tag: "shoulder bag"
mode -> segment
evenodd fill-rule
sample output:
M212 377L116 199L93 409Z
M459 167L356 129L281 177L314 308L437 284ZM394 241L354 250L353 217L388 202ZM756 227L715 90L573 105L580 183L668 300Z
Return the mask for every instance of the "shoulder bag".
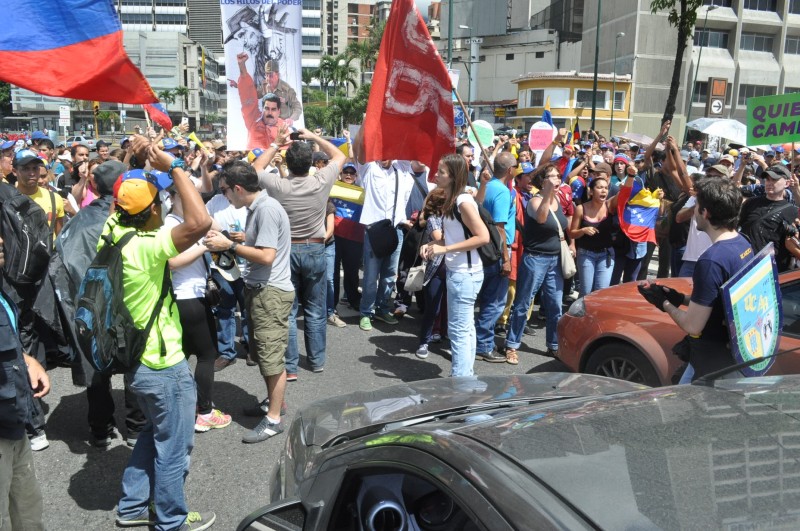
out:
M563 230L557 217L551 209L549 213L553 216L558 228L560 243L560 248L561 266L563 278L566 279L572 278L576 274L577 270L575 262L564 236Z

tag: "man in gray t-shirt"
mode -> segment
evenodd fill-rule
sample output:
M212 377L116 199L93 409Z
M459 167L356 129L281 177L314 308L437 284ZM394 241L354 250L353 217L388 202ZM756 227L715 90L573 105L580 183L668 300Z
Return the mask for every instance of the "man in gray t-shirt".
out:
M344 154L331 143L305 129L300 130L301 141L290 141L288 129L282 128L278 133L276 140L253 164L259 172L259 182L266 192L284 207L289 218L291 230L291 278L297 297L289 318L289 339L285 358L288 381L296 380L299 357L296 320L297 308L302 304L304 315L304 335L307 360L313 372L322 372L326 360L327 286L326 280L325 227L326 208L331 189L345 160ZM285 159L290 175L286 178L262 171L273 158L278 146L289 143ZM311 175L309 171L312 164L312 142L317 144L329 159L328 164Z
M219 190L235 208L247 207L248 211L245 229L245 243L237 244L220 232L210 231L205 240L206 247L213 251L230 251L247 261L242 273L245 286L245 301L250 322L249 331L251 349L267 386L268 397L257 406L246 411L259 415L264 414L262 421L242 439L245 443L259 442L284 431L280 418L286 383L284 355L289 335L289 317L295 297L290 271L291 240L289 219L281 204L259 188L256 169L243 161L232 161L224 164L219 177Z

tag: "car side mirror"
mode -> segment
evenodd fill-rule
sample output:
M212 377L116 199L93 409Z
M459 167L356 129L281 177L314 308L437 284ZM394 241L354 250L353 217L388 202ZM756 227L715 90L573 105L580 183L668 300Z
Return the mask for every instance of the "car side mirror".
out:
M302 531L305 527L307 516L306 510L299 499L287 499L260 508L254 511L244 518L237 528L237 531Z

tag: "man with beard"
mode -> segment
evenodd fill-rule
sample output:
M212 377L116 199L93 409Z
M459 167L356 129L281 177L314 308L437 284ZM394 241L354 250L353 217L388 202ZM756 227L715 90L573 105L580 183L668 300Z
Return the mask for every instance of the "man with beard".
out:
M237 55L240 72L238 87L242 108L243 118L248 131L247 149L265 148L274 142L278 133L278 129L284 125L284 121L280 118L281 112L281 98L275 94L267 93L261 100L263 110L259 111L258 98L254 81L247 71L246 62L249 57L246 52Z
M263 98L266 94L274 94L280 98L280 117L286 124L291 126L299 118L302 113L302 105L298 98L295 90L285 81L280 78L279 67L278 61L274 60L270 60L265 63L264 69L265 71L265 77L263 83L259 85L258 94L259 98Z

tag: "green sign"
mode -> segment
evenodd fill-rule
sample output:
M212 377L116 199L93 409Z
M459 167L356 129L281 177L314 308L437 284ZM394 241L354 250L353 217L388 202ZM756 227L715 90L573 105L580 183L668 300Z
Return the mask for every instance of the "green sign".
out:
M747 123L747 145L757 145L774 144L787 142L800 141L800 93L793 93L783 95L752 98L747 99L747 110L748 114Z

